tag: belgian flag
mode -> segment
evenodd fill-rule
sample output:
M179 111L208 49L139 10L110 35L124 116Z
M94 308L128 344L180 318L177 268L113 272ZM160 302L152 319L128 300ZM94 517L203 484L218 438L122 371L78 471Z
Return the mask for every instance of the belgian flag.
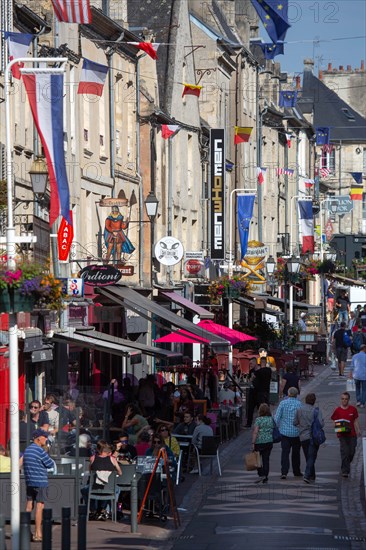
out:
M235 126L234 144L240 144L238 143L248 142L253 129L253 127L241 127Z
M358 200L362 200L363 190L363 184L352 184L351 187L350 196L353 201Z

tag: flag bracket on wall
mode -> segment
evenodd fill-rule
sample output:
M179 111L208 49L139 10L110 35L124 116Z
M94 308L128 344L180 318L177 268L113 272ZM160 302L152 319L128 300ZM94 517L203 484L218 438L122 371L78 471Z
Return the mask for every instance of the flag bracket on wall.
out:
M184 48L192 48L190 52L184 56L184 60L185 59L190 55L194 53L197 49L202 48L206 48L206 46L204 45L196 45L192 46L188 45L185 45Z
M210 76L212 72L216 72L217 68L207 68L203 69L195 69L195 71L198 77L197 85L199 84L202 79L204 75Z

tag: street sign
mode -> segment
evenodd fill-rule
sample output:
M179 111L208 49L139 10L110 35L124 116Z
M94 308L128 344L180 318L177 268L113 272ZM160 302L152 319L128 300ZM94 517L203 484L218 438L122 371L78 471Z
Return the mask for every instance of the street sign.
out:
M344 196L335 196L331 198L326 201L327 209L330 214L343 214L351 212L353 209L353 202L348 194Z

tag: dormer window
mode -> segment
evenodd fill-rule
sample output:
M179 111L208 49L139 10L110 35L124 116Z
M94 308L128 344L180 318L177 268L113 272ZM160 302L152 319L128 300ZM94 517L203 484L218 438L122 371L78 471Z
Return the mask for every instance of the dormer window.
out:
M355 121L355 119L354 115L350 112L348 108L343 108L341 109L344 114L347 118L347 119L351 121Z

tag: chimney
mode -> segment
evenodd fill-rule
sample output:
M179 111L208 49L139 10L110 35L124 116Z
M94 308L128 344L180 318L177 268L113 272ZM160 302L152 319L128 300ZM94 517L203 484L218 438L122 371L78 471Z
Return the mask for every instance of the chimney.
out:
M332 71L332 63L328 63L328 68L327 69L328 71Z
M352 69L351 65L347 65L347 71L350 72L352 71Z
M323 78L323 71L321 70L319 70L318 76L319 80L322 80Z
M361 71L365 71L365 61L363 60L361 60Z
M301 78L300 76L296 76L295 83L296 81L296 90L300 90L301 88Z
M344 70L344 66L342 65L340 65L339 68L340 71L343 71Z
M313 72L314 64L314 63L313 59L309 58L305 58L307 59L304 59L304 71L309 71Z

